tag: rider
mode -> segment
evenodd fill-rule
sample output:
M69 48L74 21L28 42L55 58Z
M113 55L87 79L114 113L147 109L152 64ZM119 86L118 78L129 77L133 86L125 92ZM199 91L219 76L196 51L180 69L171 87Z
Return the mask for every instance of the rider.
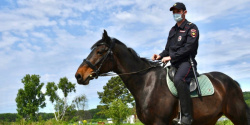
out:
M181 120L182 124L184 124L188 125L192 124L193 119L192 116L192 101L190 97L188 85L190 81L190 80L193 76L193 73L189 59L191 55L195 65L195 69L196 69L197 63L195 59L197 52L198 47L199 33L198 29L196 25L190 22L185 19L185 14L186 16L187 12L185 5L183 3L177 2L170 9L170 11L173 11L173 15L174 19L176 22L175 26L172 27L169 33L167 43L164 50L159 55L155 54L152 56L152 60L160 60L166 64L169 60L171 63L171 65L178 69L174 77L174 81L176 89L177 89L181 107L181 116L182 116Z

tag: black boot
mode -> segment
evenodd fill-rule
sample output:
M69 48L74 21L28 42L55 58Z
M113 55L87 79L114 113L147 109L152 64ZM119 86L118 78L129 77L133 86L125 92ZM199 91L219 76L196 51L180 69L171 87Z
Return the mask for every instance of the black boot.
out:
M180 81L178 85L177 83L176 89L177 88L179 98L181 107L181 121L183 125L191 125L193 120L192 115L192 101L190 96L190 92L188 88L188 84L186 82L182 81Z

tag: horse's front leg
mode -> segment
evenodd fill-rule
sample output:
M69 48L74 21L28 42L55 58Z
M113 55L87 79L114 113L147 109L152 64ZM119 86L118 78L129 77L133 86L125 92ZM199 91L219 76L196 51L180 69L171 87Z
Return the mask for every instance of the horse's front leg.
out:
M163 122L158 121L158 122L153 123L153 125L171 125L171 124Z
M174 125L172 121L165 119L156 119L154 123L152 124L155 125Z

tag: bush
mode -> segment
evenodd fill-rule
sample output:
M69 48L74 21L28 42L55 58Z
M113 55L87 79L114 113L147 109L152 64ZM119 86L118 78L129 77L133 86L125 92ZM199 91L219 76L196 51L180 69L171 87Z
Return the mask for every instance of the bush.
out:
M77 122L79 118L78 116L75 116L68 122L72 123Z
M235 125L229 120L225 120L223 121L219 121L215 124L218 125Z
M93 123L96 122L97 123L98 122L102 122L106 120L107 119L92 119L89 121Z

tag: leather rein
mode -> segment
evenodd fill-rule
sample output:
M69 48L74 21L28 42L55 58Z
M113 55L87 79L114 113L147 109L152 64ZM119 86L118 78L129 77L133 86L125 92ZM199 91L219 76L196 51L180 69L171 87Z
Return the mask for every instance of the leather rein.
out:
M152 65L149 67L138 71L126 73L117 74L111 73L105 73L99 74L101 68L103 64L107 58L107 57L111 55L113 58L112 54L113 55L112 49L114 48L115 44L114 40L113 39L112 37L111 39L111 44L107 52L97 63L93 64L87 59L84 59L83 62L85 62L93 71L88 77L92 79L95 78L97 79L99 75L100 76L109 76L122 75L126 75L135 74L140 72L145 71L152 68L156 67L157 66L152 66ZM95 66L99 64L100 62L100 64L99 68L98 68ZM102 45L107 45L103 43L104 44L99 44ZM94 78L93 75L93 74L95 74ZM87 77L86 81L88 79ZM114 66L114 63L113 64Z

